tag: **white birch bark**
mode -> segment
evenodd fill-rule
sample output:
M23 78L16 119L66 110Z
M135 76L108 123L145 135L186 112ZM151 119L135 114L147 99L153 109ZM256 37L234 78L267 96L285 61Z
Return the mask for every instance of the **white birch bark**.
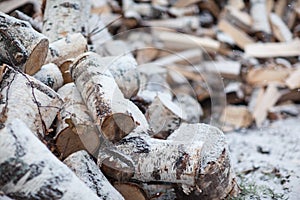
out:
M59 89L58 92L61 96L64 101L63 109L60 112L60 119L58 120L56 134L55 138L56 140L56 145L62 157L65 157L76 151L84 149L90 153L96 156L100 144L100 140L97 128L89 114L89 111L84 103L82 98L74 83L68 83Z
M69 1L71 0L47 0L44 15L44 23L42 33L48 37L50 42L52 42L67 36L67 34L74 33L81 33L86 36L87 34L87 23L89 18L91 6L90 0L85 1L77 0Z
M270 25L268 19L268 15L266 5L266 1L264 0L251 0L251 8L250 12L253 20L253 23L252 28L256 31L262 31L269 34L271 33L271 30Z
M119 140L132 131L137 126L147 128L148 126L146 119L139 109L129 100L125 99L123 95L109 70L109 66L103 64L102 58L98 55L92 52L88 52L76 58L71 69L71 74L79 91L91 114L93 119L95 120L101 133L108 139L115 142Z
M96 194L92 191L81 181L77 177L69 168L58 160L47 148L44 144L35 137L25 124L24 122L18 119L16 119L6 123L4 128L0 129L0 149L1 153L0 160L0 189L8 196L14 199L29 199L33 200L56 199L63 199L67 200L72 199L76 200L89 199L93 200L99 199Z
M80 180L81 180L93 191L102 199L111 200L124 200L123 196L114 188L100 170L99 168L86 151L79 151L72 154L65 159L64 162L77 176Z
M16 118L23 120L33 133L42 138L48 130L56 116L62 105L62 101L58 94L48 87L39 81L27 75L14 71L11 69L4 74L3 79L1 85L1 92L2 98L0 106L1 114L1 120L9 122Z
M47 54L47 50L49 45L48 39L43 35L34 30L28 22L20 20L0 12L0 26L1 24L0 33L0 61L4 62L14 66L28 74L31 75L35 73L40 69L44 62Z
M63 80L62 74L60 70L57 65L56 65L52 63L48 63L50 64L43 65L41 69L35 74L32 76L35 78L51 88L56 91L56 90L62 86L64 81Z

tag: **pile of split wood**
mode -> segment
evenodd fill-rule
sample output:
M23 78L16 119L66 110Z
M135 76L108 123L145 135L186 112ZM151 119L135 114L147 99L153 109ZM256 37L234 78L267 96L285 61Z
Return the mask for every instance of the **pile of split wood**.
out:
M222 199L238 194L238 189L230 162L230 157L224 134L219 129L207 124L217 125L225 131L262 125L268 119L272 120L299 115L300 57L300 0L253 0L249 1L235 0L222 1L206 0L135 0L114 1L110 0L69 0L0 0L0 86L1 90L0 141L0 199L201 199Z

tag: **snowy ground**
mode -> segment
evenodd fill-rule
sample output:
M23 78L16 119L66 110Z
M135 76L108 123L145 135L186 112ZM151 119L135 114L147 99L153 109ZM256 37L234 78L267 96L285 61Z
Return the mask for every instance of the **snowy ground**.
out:
M291 118L285 120L277 121L265 127L260 129L244 130L227 134L227 136L231 152L233 165L237 174L239 183L243 194L236 199L287 199L296 200L300 199L300 118Z

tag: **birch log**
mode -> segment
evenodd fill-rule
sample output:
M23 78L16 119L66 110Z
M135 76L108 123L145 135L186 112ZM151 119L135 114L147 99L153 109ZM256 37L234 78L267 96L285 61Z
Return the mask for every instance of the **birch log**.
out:
M0 12L0 60L13 66L15 66L22 71L30 75L34 74L40 69L44 62L46 57L49 43L48 39L43 35L34 30L29 23L12 17Z
M250 12L253 20L253 24L252 26L255 31L261 31L266 33L270 35L271 31L270 25L268 19L268 15L267 11L266 2L265 0L251 0L251 8Z
M95 193L102 199L111 200L124 200L123 196L114 188L100 170L99 168L87 152L82 150L74 153L69 156L64 160L64 164L65 164L75 173L77 177L81 180Z
M37 73L32 76L54 90L56 90L62 86L64 81L63 82L63 77L61 72L57 65L53 64L54 63L50 63L43 66L42 67Z
M62 101L58 94L48 87L39 81L31 77L12 70L8 70L4 75L1 84L1 102L0 106L1 114L1 119L2 123L5 121L9 122L16 118L23 120L33 133L34 133L38 136L42 137L46 134L62 105Z
M64 158L73 153L79 150L86 150L93 155L97 155L100 143L99 135L96 126L89 115L89 111L84 103L82 98L74 83L68 83L59 89L58 92L61 96L64 101L63 109L60 112L60 119L57 124L56 137L55 135L57 149L61 153L61 157Z
M18 10L16 10L10 15L16 18L21 20L28 21L30 24L36 31L41 32L42 28L42 23L33 19L33 18Z
M122 139L116 146L117 150L122 153L131 157L133 161L135 170L132 179L144 182L151 182L149 181L172 183L182 184L186 193L199 189L200 196L207 197L213 199L222 199L228 195L235 185L233 178L233 174L230 165L229 153L224 134L218 129L208 125L200 124L191 124L179 129L173 133L168 140L162 140L151 138L145 133L141 132L134 132ZM100 152L97 163L101 165L102 155Z
M132 131L137 126L146 128L148 127L146 119L139 109L129 100L125 99L109 70L109 66L103 64L102 58L98 55L92 52L88 52L76 58L71 68L71 74L80 93L98 127L100 132L109 140L115 142L119 140Z
M46 3L44 15L43 29L42 32L44 34L48 37L50 42L52 42L67 36L67 34L76 33L81 33L87 37L87 24L89 17L91 5L90 0L85 1L77 0L70 1L68 0L47 0Z
M72 199L76 200L89 199L94 200L99 199L84 183L79 180L67 166L62 163L47 149L45 145L41 143L21 120L17 119L14 119L10 122L6 122L6 126L0 130L0 149L1 153L0 160L0 189L8 196L14 199L30 199L34 200L55 199L63 199L67 200Z
M7 196L2 192L0 192L0 200L13 200L11 198Z

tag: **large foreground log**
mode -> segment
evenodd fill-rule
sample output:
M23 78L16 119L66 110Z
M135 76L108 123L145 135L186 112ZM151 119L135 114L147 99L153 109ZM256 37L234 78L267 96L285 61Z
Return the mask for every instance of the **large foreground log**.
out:
M112 200L124 200L124 199L120 193L113 187L107 179L102 173L96 164L88 154L86 151L79 151L72 154L64 160L64 162L86 185L98 195L101 199Z
M0 12L0 58L1 62L4 62L17 67L22 71L30 75L36 73L41 67L46 59L49 43L48 39L43 35L34 30L28 22L17 19Z
M100 132L109 140L115 142L121 139L132 131L137 126L147 128L147 122L144 116L138 108L129 100L125 99L123 95L109 70L109 66L105 65L102 58L97 54L90 52L88 52L76 58L71 68L71 74L80 93L91 114L92 118L96 121Z
M140 132L134 132L122 139L116 146L117 150L126 155L130 156L133 160L134 172L132 179L144 182L149 182L153 181L158 182L176 183L182 185L184 191L187 195L193 191L201 198L210 199L221 199L227 196L233 189L236 185L233 177L234 175L230 165L229 153L224 134L218 128L203 124L192 124L190 125L184 124L169 137L168 140L162 140L151 138L146 133ZM100 150L97 164L101 165L105 156ZM104 159L118 160L118 157L112 157Z
M9 122L17 118L23 120L33 133L40 137L42 137L46 134L62 105L62 101L58 94L48 87L39 81L27 75L17 72L12 69L8 69L5 73L1 82L1 102L0 107L1 113L0 117L2 126L5 121Z
M83 182L79 180L71 170L57 159L34 135L22 121L18 119L15 119L10 122L6 123L4 128L0 129L0 149L1 153L0 160L0 188L5 194L14 199L29 199L33 200L56 199L63 199L67 200L71 199L78 200L86 199L93 200L99 199Z

